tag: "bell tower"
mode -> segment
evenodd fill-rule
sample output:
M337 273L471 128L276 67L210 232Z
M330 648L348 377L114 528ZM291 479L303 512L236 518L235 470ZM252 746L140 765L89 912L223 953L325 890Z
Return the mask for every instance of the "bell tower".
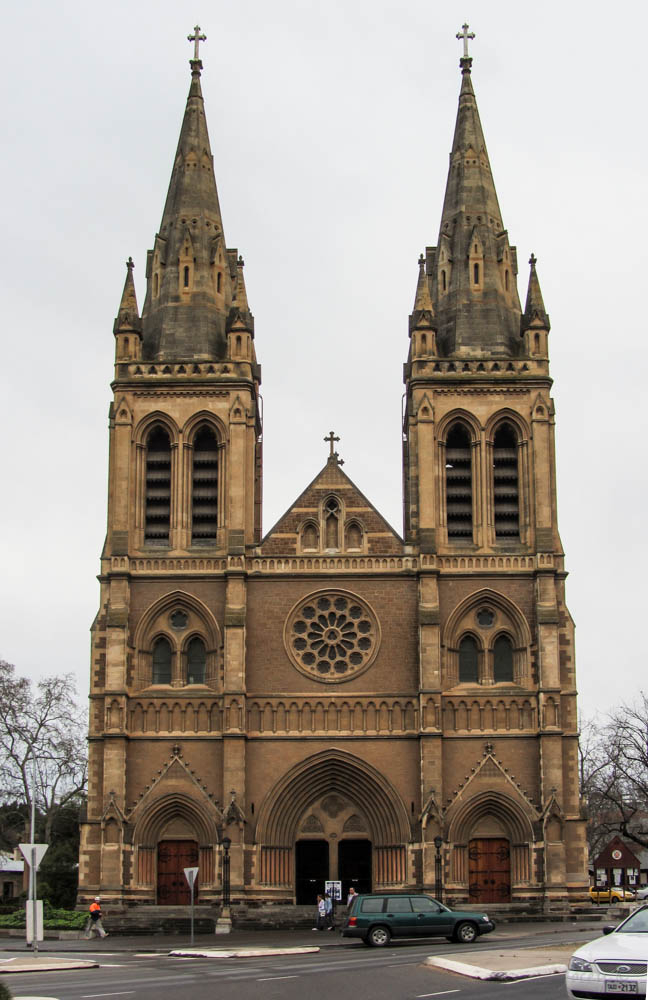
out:
M154 712L178 711L198 689L205 713L227 687L234 698L244 685L245 595L241 582L244 554L259 543L261 534L261 423L259 393L261 371L256 359L253 316L248 305L242 257L226 244L201 87L200 28L188 38L194 45L190 86L161 222L146 261L146 292L140 316L131 257L114 329L115 363L109 419L109 476L107 533L101 560L101 606L92 628L89 816L83 830L80 885L122 897L128 849L113 828L132 814L139 763L129 699L133 691L148 690L157 701ZM214 783L210 795L221 801L230 787L241 787L240 740L229 741L225 732L217 752L211 747L207 767ZM159 724L139 722L139 730L154 734L148 749L148 767L168 761L169 746L155 737ZM145 885L151 863L142 852L134 878ZM182 702L168 709L168 690L177 689ZM114 813L106 833L107 802ZM166 728L176 732L173 717Z
M455 769L470 761L470 741L478 734L498 735L497 746L517 755L529 752L524 739L515 750L516 728L535 728L539 756L535 764L540 809L559 802L561 847L552 854L552 891L558 901L570 893L569 872L583 874L585 862L584 828L579 809L576 698L573 649L573 624L564 600L564 557L557 521L554 420L548 347L549 324L532 255L526 308L522 314L517 289L517 254L503 222L472 83L467 29L464 25L459 103L437 244L421 256L413 311L409 321L410 350L404 369L406 407L403 431L405 539L421 552L419 627L421 697L435 704L440 724L421 735L421 788L434 788L436 802L450 802ZM468 877L468 864L456 846L450 860L449 887ZM524 863L512 860L511 878L523 895ZM524 725L516 722L520 704L527 705ZM550 861L537 857L537 874Z

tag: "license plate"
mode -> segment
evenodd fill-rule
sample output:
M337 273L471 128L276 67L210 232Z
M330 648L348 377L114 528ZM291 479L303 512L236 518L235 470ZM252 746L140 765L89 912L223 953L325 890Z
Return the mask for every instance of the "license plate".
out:
M607 980L605 984L605 994L638 995L638 985L637 981Z

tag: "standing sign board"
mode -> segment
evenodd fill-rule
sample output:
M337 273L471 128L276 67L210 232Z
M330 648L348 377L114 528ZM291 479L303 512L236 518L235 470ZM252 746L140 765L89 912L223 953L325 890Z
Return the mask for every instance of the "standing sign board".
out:
M342 882L339 880L327 880L325 883L325 893L328 893L333 900L340 902L342 898Z
M26 939L27 943L33 943L34 939L33 928L34 921L33 917L34 913L34 908L33 901L29 900L25 903L26 911ZM43 924L43 900L36 900L36 941L44 941Z
M47 850L49 845L45 844L20 843L19 848L29 866L32 866L32 855L35 861L35 869L38 870L41 862Z
M182 870L184 870L184 874L190 888L191 923L191 946L194 946L194 896L195 882L199 871L199 867L187 867Z

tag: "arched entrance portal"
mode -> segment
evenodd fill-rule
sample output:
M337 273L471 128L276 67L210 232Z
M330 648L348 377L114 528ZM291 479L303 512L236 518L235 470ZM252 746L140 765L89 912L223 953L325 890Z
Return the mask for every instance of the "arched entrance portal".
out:
M511 901L511 875L510 844L507 838L484 837L472 839L469 843L468 857L469 861L469 902L481 904Z
M162 905L190 905L190 890L184 872L184 868L198 866L199 854L198 843L192 840L164 840L158 843L157 874L157 904ZM194 884L194 899L196 899L198 890L198 879Z
M259 813L257 836L261 854L260 881L264 885L292 888L298 903L314 904L327 879L341 881L344 900L352 884L358 891L370 892L374 886L398 888L407 882L407 845L411 837L408 817L398 793L380 773L364 761L345 751L334 749L313 756L295 767L280 779L266 798Z

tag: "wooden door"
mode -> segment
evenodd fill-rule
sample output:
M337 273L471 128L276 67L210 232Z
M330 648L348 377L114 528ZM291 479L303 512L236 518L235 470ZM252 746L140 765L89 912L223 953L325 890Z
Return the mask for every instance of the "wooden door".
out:
M198 844L194 841L184 840L170 841L161 841L158 845L157 885L157 902L161 905L190 905L190 889L184 874L184 867L196 867L198 863ZM198 898L198 876L194 884L194 901Z
M472 839L469 844L469 901L480 904L510 901L510 842L503 838Z

